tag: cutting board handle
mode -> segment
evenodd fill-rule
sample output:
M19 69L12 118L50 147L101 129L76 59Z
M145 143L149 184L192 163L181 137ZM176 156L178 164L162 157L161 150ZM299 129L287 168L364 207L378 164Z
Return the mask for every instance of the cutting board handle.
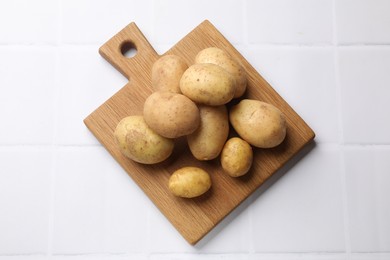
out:
M103 45L99 49L99 53L110 63L127 78L130 80L150 80L150 74L153 63L157 60L159 56L157 53L134 22L132 22ZM125 57L125 51L135 51L135 55L132 57Z

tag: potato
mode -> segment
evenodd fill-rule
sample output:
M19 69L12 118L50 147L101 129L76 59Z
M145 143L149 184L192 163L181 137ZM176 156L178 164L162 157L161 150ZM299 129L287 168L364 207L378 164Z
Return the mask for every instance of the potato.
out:
M152 130L161 135L168 138L174 138L190 134L194 132L198 128L200 121L199 109L195 103L185 96L181 94L164 91L156 91L145 100L143 112L145 121Z
M169 180L169 190L176 196L186 198L192 198L197 197L203 194L208 191L211 186L211 179L208 173L202 169L197 167L184 167L179 169L172 174Z
M247 81L246 74L242 66L227 53L219 48L214 47L210 47L203 50L198 53L195 59L195 63L210 63L215 64L223 68L227 71L232 74L236 81L236 88L234 96L234 99L243 95L246 89Z
M233 137L226 142L221 153L221 165L225 172L232 177L238 177L246 174L250 169L252 165L253 157L253 153L252 148L247 142L242 139L237 137Z
M127 157L137 162L145 164L153 164L166 160L171 154L174 147L174 141L170 139L161 136L148 127L142 116L129 116L122 119L117 126L114 133L115 142L122 153Z
M229 130L228 114L227 109L225 105L219 106L212 106L200 105L198 106L200 113L200 124L198 129L193 133L187 136L188 145L194 157L199 160L211 160L215 158L219 155L228 136Z
M187 63L181 57L174 55L165 55L157 60L153 65L151 74L152 78L152 86L155 91L161 91L159 90L170 91L176 93L180 93L180 85L179 85L181 77L184 72L188 67Z
M244 99L231 108L229 115L230 121L233 127L242 139L243 139L253 146L261 148L271 148L281 144L286 135L286 122L284 114L279 109L272 105L261 101L256 100Z
M233 98L236 87L236 83L234 77L228 72L220 66L213 64L194 64L185 71L180 81L180 88L181 92L192 100L197 103L215 106L226 104Z

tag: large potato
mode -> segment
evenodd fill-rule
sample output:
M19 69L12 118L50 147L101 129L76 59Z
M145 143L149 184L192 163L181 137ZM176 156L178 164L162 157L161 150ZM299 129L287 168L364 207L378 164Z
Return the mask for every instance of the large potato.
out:
M233 137L226 142L221 153L221 165L225 172L232 177L238 177L246 174L250 169L252 165L253 159L253 153L252 148L247 142L242 139L237 137Z
M227 53L219 48L214 47L210 47L203 50L198 53L195 59L195 63L211 63L220 66L233 75L236 81L236 90L234 95L234 99L243 95L246 89L247 81L246 74L242 66Z
M192 198L197 197L203 194L208 191L211 186L211 179L208 173L201 168L193 167L183 167L172 174L169 180L169 184L168 185L171 192L176 196L186 198Z
M245 99L231 108L229 115L230 121L233 127L240 136L243 139L253 146L261 148L270 148L279 145L284 139L286 135L286 121L283 113L279 109L272 105L261 101L255 100Z
M156 91L145 100L143 112L145 121L151 129L163 136L169 138L174 138L190 134L194 132L198 128L200 121L199 109L195 103L185 96L181 94L164 91Z
M199 105L200 117L200 124L198 129L193 133L187 136L188 144L191 151L195 158L199 160L210 160L216 158L220 153L227 139L229 131L228 113L225 105L219 106L213 106Z
M226 104L233 98L236 87L236 83L234 77L228 72L220 66L213 64L194 64L185 71L180 81L180 86L181 92L192 100L197 103L215 106Z
M137 162L145 164L153 164L166 160L171 154L174 147L174 141L170 139L161 136L148 127L142 116L129 116L122 119L117 126L114 133L115 142L122 153L127 157Z
M152 78L152 86L155 91L163 90L166 91L170 91L176 93L180 93L180 81L181 77L184 72L188 67L187 63L180 57L176 55L165 55L157 60L153 65L151 74Z

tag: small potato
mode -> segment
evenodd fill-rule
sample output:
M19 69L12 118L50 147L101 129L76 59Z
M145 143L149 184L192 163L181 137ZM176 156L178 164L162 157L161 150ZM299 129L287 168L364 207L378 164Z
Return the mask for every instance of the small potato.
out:
M199 105L200 117L200 125L198 129L193 133L187 136L188 145L192 153L196 159L201 160L211 160L215 158L219 155L228 136L229 130L228 114L227 109L225 105L219 106L213 106Z
M243 139L253 146L261 148L271 148L281 144L286 135L286 122L284 114L279 109L272 105L261 101L255 100L245 99L231 108L229 115L230 121L233 127L242 139Z
M171 154L174 147L174 141L170 139L161 136L148 127L142 116L129 116L122 119L117 126L114 133L115 142L122 153L127 157L137 162L145 164L153 164L166 160Z
M222 167L226 173L232 177L238 177L246 174L250 169L252 165L253 159L253 153L252 148L247 142L242 139L237 137L233 137L226 142L221 153L221 163Z
M192 100L197 103L215 106L226 104L233 98L236 87L236 83L234 77L228 72L220 66L213 64L194 64L185 71L180 81L180 86L181 92Z
M173 92L176 93L180 93L180 85L179 85L181 77L184 72L188 67L187 63L180 57L176 55L165 55L157 60L153 65L151 74L152 78L152 86L155 91L160 91L160 90Z
M235 99L243 95L246 89L247 81L246 74L242 66L235 60L226 52L218 48L214 47L210 47L203 50L198 53L195 59L195 63L210 63L215 64L223 68L227 71L233 75L236 81L236 90L234 96Z
M152 130L161 135L168 138L175 138L193 133L198 128L200 121L199 109L195 103L185 96L181 94L164 91L156 91L145 100L143 112L145 121Z
M192 198L197 197L203 194L208 191L211 186L211 179L208 173L201 168L193 167L183 167L172 174L169 180L169 184L168 185L171 192L176 196L186 198Z

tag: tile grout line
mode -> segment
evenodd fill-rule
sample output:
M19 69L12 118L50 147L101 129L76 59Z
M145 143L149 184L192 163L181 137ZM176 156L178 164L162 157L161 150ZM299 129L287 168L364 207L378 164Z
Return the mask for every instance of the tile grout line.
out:
M55 143L43 144L0 144L0 150L4 149L25 148L23 149L45 148L49 148L54 145L56 149L81 148L99 148L103 147L102 145L97 143L95 144L62 144L57 141L52 141ZM390 149L390 143L388 144L356 143L345 143L321 142L316 143L323 146L334 147L341 147L345 149L370 149L374 148L379 149Z
M330 251L286 251L282 252L272 251L267 251L263 252L258 252L253 255L266 256L290 256L294 257L305 256L344 256L346 252ZM86 252L84 253L60 253L52 254L52 256L59 257L68 257L70 258L80 256L94 256L98 257L113 256L123 257L128 256L137 256L146 255L145 253L131 252L112 252L96 253ZM232 252L228 253L218 252L155 252L150 255L167 255L165 256L176 255L180 256L183 255L204 255L215 256L238 255L248 255L248 252ZM13 257L17 256L36 257L45 257L48 255L41 253L13 253L9 254L0 254L0 259L3 257ZM351 253L355 256L364 256L371 255L386 256L390 256L390 251L368 251L366 252L357 252Z
M248 213L249 223L248 223L250 235L249 243L248 248L248 255L251 256L255 253L254 236L253 227L253 223L254 219L253 214L254 214L253 209L254 208L250 206L254 201L252 197L253 196L249 197L250 202L248 208ZM248 8L248 1L246 0L242 0L242 4L243 6L242 10L243 18L243 41L242 41L244 46L248 46L249 44L248 29L249 31L248 24L247 12Z
M60 46L61 46L63 41L62 36L62 22L63 18L62 7L62 0L58 0L58 7L57 5L58 11L58 22L57 39L57 45Z
M247 252L232 252L228 253L216 252L157 252L150 254L153 256L177 256L177 257L194 255L201 256L246 256L250 257L251 256L256 260L256 256L260 256L265 259L268 257L275 257L279 258L280 257L284 259L290 259L289 257L296 259L308 259L305 257L312 257L312 259L326 259L322 257L342 257L346 255L346 252L328 251L290 251L280 252L274 251L272 252L257 252L252 254ZM371 254L388 255L388 252L370 252L368 253L356 253L353 255L364 255Z
M75 148L95 147L103 147L102 145L97 143L95 144L63 144L56 142L57 143L40 144L22 144L18 143L14 144L0 144L0 149L5 148L16 148L20 147L25 148L35 148L33 147L42 148L47 148L53 146L53 144L58 148L59 147L68 148L66 147Z
M151 11L150 20L149 22L151 39L149 39L147 40L151 43L154 42L158 42L156 38L155 31L154 22L155 12L156 14L155 0L151 0L150 2L151 6L150 7ZM159 51L155 50L159 56L160 54L161 56L160 49ZM153 48L155 48L154 46Z
M244 46L248 46L249 45L248 26L249 28L248 24L247 17L248 1L246 0L242 0L243 10L242 9L243 15L243 42Z
M342 195L343 211L344 233L345 249L347 256L347 260L351 258L351 240L350 233L349 212L348 201L347 182L346 171L345 162L345 158L344 153L345 151L343 146L340 146L340 153L339 155L340 159L341 175Z
M146 233L147 235L145 241L142 242L146 243L143 245L145 249L147 257L147 259L151 259L152 253L153 255L152 248L152 227L151 222L152 216L152 211L151 207L148 207L146 214L145 220L146 222ZM154 19L156 11L156 2L155 0L151 0L150 3L150 8L151 12L149 24L151 32L151 41L156 41L155 30L155 26ZM159 51L154 50L159 54L157 55L160 55L160 51Z
M145 218L147 223L146 230L146 234L147 234L146 238L144 242L147 245L143 245L145 246L145 250L149 260L152 254L153 254L152 249L152 230L151 221L152 211L151 207L148 207L148 209L146 213L146 218Z
M62 0L59 0L57 5L58 17L57 24L58 28L57 33L57 45L55 49L56 60L55 69L55 89L53 107L53 122L54 126L52 138L52 162L51 166L50 187L50 194L49 215L48 234L47 253L48 257L53 255L53 244L54 222L55 191L56 183L57 156L58 152L58 125L59 121L58 117L59 111L60 89L60 52L59 47L62 41Z
M316 43L302 43L280 42L268 42L250 43L248 39L248 33L243 31L243 43L238 43L234 45L236 46L245 45L245 47L250 48L271 48L269 47L278 48L288 47L295 48L328 48L337 47L346 48L350 47L369 48L373 47L380 48L390 48L390 43L366 43L362 42L350 43L336 43L338 44L330 43L331 44L318 42ZM0 42L0 48L59 48L57 47L66 48L98 48L104 43L98 42L85 42L76 43L78 42L60 43L42 43L17 42L13 43L5 44ZM157 45L165 45L173 47L174 43L157 43ZM151 35L154 35L153 29L151 29ZM154 37L150 40L155 40Z
M339 137L340 151L339 149L340 169L340 178L342 189L341 193L342 199L343 209L342 216L343 214L344 232L344 238L346 258L348 260L351 258L351 243L349 225L348 199L347 188L347 183L345 163L344 150L344 131L343 127L342 106L342 98L341 79L339 61L339 54L338 49L340 45L339 45L337 33L338 33L337 27L337 23L336 0L332 0L332 17L333 39L333 56L334 62L335 82L337 91L338 111L339 111L338 118L338 122L339 126L338 128L340 136Z
M55 189L56 170L57 166L57 154L58 148L56 144L57 136L58 114L58 110L57 106L59 97L59 54L57 49L56 51L56 71L55 80L56 78L55 87L55 93L53 113L54 119L54 128L52 138L52 155L51 170L50 179L49 212L48 236L47 254L50 256L52 255L52 243L53 237L54 221Z

